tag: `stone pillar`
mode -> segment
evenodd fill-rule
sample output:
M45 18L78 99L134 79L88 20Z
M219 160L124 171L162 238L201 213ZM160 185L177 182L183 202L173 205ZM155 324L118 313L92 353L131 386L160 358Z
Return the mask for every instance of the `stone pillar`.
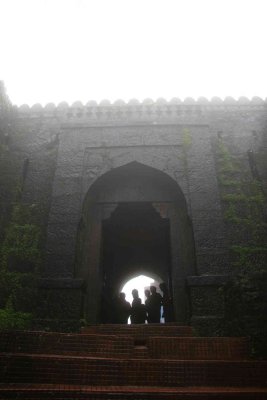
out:
M226 260L224 258L226 251L224 223L223 223L216 171L215 162L211 144L209 128L201 128L201 132L192 135L192 144L187 153L188 179L188 185L190 200L190 206L194 233L198 274L217 274L224 273Z

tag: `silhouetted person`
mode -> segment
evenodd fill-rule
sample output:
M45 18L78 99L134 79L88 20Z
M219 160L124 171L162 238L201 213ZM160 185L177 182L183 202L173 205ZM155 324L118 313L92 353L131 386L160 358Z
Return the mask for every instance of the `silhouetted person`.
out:
M132 305L131 316L131 323L134 324L144 324L146 320L146 309L145 305L141 303L141 300L138 296L135 301L134 303L136 304Z
M163 293L162 301L163 309L163 315L165 322L165 323L170 322L172 322L174 318L173 314L173 310L172 299L170 296L167 286L163 281L159 286L161 290Z
M139 318L141 299L139 298L139 294L137 289L133 289L132 292L133 299L132 303L131 316L131 322L132 324L141 323L139 322L138 322L140 318Z
M147 289L144 291L146 299L145 301L145 305L147 314L147 320L148 324L150 322L149 317L150 304L150 300L151 294L149 289Z
M138 304L139 294L137 289L133 289L132 292L133 299L132 303L132 307L136 305L137 304Z
M161 309L162 301L162 297L158 292L157 294L156 287L154 286L150 286L150 290L151 294L149 298L149 307L147 311L148 313L148 319L150 323L160 323Z
M131 313L131 307L130 303L126 301L126 297L125 293L121 292L119 295L119 298L117 299L116 310L116 319L117 323L122 324L127 324L128 319Z

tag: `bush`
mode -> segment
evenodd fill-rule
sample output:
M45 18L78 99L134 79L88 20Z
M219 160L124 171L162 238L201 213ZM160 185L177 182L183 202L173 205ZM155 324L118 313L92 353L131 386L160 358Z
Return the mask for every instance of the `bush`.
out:
M32 321L32 315L29 313L16 312L13 309L7 308L3 309L0 309L0 330L23 330L30 329Z

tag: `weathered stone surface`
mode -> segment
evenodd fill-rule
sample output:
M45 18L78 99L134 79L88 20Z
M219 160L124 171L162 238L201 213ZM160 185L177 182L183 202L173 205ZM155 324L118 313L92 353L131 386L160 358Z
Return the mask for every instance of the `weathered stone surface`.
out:
M72 279L74 275L74 266L75 258L74 254L64 254L56 252L49 253L47 251L45 261L45 269L43 272L43 276L46 278L55 278Z
M206 336L206 337L211 336L217 336L222 330L222 329L224 322L224 318L219 316L208 315L208 316L204 315L206 316L193 316L191 320L191 323L195 330L197 335Z
M39 302L40 306L39 313L39 317L43 319L49 319L47 318L62 320L74 319L78 320L81 315L82 291L78 288L71 288L52 288L40 289L39 294L40 300Z
M224 314L224 295L222 290L218 287L211 285L206 285L202 286L191 286L190 291L191 300L192 308L192 312L194 316L212 316L210 315L222 317Z
M211 248L201 248L196 250L197 266L197 270L199 274L221 274L226 273L231 274L232 272L230 265L229 254L228 250L220 248L213 247Z
M14 122L14 134L10 139L10 151L16 154L22 175L25 158L29 160L23 183L21 199L24 203L41 206L40 221L46 239L45 258L46 262L42 269L42 276L48 279L41 284L44 291L51 287L52 298L56 301L58 290L66 290L59 294L62 302L71 288L78 289L73 282L79 257L85 260L86 267L83 272L94 299L86 305L94 313L98 301L97 295L101 289L101 282L96 281L97 265L101 253L103 225L116 209L119 203L142 202L157 203L157 211L162 218L170 221L171 264L176 265L173 275L173 285L179 299L185 302L186 278L193 273L215 275L196 278L188 278L187 282L192 290L193 313L200 318L219 318L222 313L217 299L221 299L215 289L210 287L209 297L204 289L223 280L220 275L231 274L227 249L227 233L223 219L222 207L218 186L218 173L215 166L215 145L219 135L227 144L233 153L242 163L242 167L249 178L251 173L246 152L250 150L256 151L261 148L267 125L266 104L255 98L251 103L244 98L237 102L228 98L223 102L216 97L212 102L200 98L197 103L190 98L183 102L176 98L169 103L160 98L156 103L148 99L141 104L137 101L131 101L127 104L104 102L99 105L92 101L85 106L77 102L71 107L65 104L43 108L37 105L30 109L22 108ZM144 169L138 179L133 175L115 179L101 187L101 179L111 172L132 164ZM91 196L98 183L100 186L96 208L90 208ZM179 199L176 203L168 184L163 184L164 179L169 182L169 178L176 186ZM155 179L147 171L147 166L155 170ZM85 242L82 253L76 245ZM75 297L77 302L82 302L79 294ZM77 317L77 306L71 315ZM164 178L158 178L157 172L163 173ZM264 169L260 166L261 175L265 176Z
M198 276L190 276L187 278L187 282L189 286L220 286L228 282L229 280L229 276L227 275L202 275Z
M59 224L49 224L48 228L47 251L48 254L52 254L56 252L60 254L60 253L70 255L74 253L75 247L76 236L77 226L76 224L70 224L66 218L66 222Z
M83 287L84 283L85 282L81 279L56 279L42 278L44 279L39 279L38 283L40 288L60 289L64 289L68 288L75 289L79 289Z
M51 215L54 215L63 213L67 215L72 215L80 212L81 204L81 198L80 193L72 193L70 194L63 195L65 194L63 194L59 196L55 196L52 198L51 211ZM52 218L48 221L52 223L53 223L53 219Z
M222 219L214 216L216 215L211 208L211 210L208 218L201 218L193 216L193 221L195 242L198 249L209 248L209 249L216 248L225 248L226 244L225 239L226 231L222 225Z
M68 176L64 177L66 176L60 177L62 178L57 177L58 183L54 188L54 196L56 197L69 196L74 194L80 194L81 190L81 177L77 176L68 175Z

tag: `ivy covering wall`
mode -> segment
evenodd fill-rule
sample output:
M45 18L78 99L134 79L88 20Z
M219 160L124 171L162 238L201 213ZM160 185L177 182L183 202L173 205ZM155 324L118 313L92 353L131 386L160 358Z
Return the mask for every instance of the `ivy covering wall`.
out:
M38 270L40 263L40 252L39 248L40 230L38 226L34 221L34 205L23 205L21 201L22 185L23 174L22 173L22 160L15 151L12 151L11 146L12 139L15 135L14 128L12 122L15 111L12 107L5 91L4 85L0 81L0 168L1 172L0 179L1 194L0 197L0 329L14 328L23 329L30 326L33 309L35 304L34 300L36 296L37 289L36 282L38 275Z
M219 184L225 224L228 236L228 243L232 276L230 282L224 287L226 312L221 334L247 336L251 337L254 354L258 356L267 355L267 348L265 340L267 332L267 322L266 318L267 312L266 305L267 269L266 262L267 258L266 211L266 196L263 183L257 167L257 154L250 152L243 154L236 155L232 153L225 140L219 137L217 143L217 149L216 153Z

